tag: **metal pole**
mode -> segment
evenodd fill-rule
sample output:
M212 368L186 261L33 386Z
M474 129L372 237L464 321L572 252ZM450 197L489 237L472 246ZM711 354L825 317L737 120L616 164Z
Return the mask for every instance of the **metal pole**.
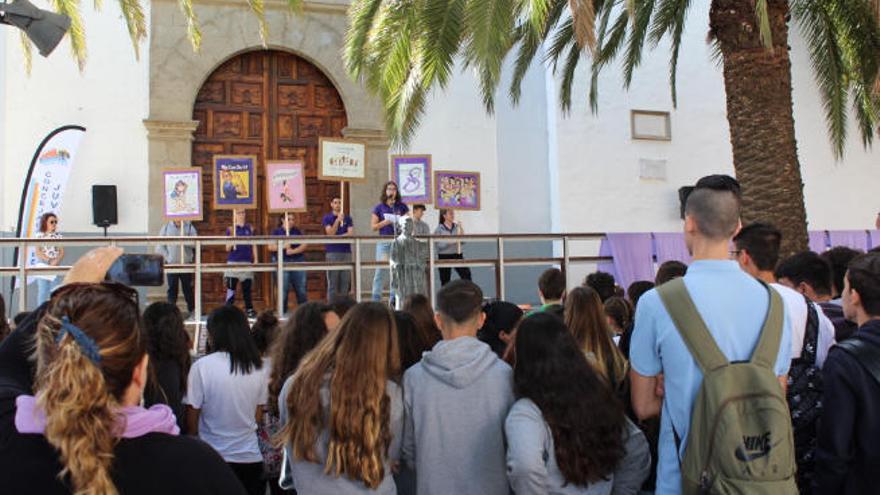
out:
M428 268L429 271L428 276L428 280L429 284L428 288L432 307L436 307L436 294L434 289L435 285L435 277L434 272L435 268L434 261L434 239L429 237L428 242L429 251Z
M284 279L283 264L283 250L282 241L278 240L276 245L277 253L276 260L277 258L276 269L277 295L276 308L279 319L282 315L283 308L282 299L287 288L283 283ZM286 218L287 213L285 213Z
M496 279L496 283L498 287L496 293L501 301L505 300L505 285L504 262L504 243L503 238L499 236L497 239L497 245L498 257Z
M355 239L355 247L354 251L355 261L355 299L357 302L361 302L362 281L361 273L362 275L361 258L361 244L360 239Z
M21 313L27 310L27 290L28 282L26 276L26 266L28 257L27 254L27 242L21 242L19 249L20 256L19 271L20 290L19 291L19 309Z
M563 236L563 257L562 270L567 284L571 279L569 275L569 269L570 261L569 263L570 253L569 239L567 236Z
M195 242L195 256L194 260L195 264L194 282L195 300L195 317L196 323L194 335L194 349L197 353L200 340L201 325L202 317L202 302L201 259L201 242L197 239Z

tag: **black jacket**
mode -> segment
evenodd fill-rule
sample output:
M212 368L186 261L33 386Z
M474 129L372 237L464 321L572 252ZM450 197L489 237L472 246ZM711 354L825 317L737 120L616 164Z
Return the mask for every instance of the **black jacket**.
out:
M832 347L823 366L823 414L818 425L818 444L816 452L814 491L816 495L878 494L877 476L880 471L880 385L854 357L837 347ZM873 320L860 327L852 338L859 339L880 347L880 321Z
M71 494L70 486L56 477L62 468L57 453L41 434L19 434L14 425L15 399L18 395L33 394L34 364L27 359L33 348L33 336L38 322L44 311L45 305L28 317L0 346L0 467L0 494L33 495ZM120 440L115 449L111 475L119 492L123 494L203 494L244 495L244 489L230 468L212 448L194 437L176 436L159 433L152 433L137 438Z

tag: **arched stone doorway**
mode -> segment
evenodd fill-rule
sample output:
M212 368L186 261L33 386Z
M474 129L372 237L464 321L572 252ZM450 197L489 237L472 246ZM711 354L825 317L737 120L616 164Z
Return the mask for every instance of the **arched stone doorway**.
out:
M195 225L201 235L223 235L232 222L231 211L212 211L212 164L214 155L229 154L257 155L258 159L258 209L247 211L247 220L260 235L267 235L277 226L278 214L268 215L265 203L265 164L267 160L300 159L306 163L308 212L291 214L297 226L306 234L320 234L322 217L332 196L339 193L339 184L319 181L317 177L318 137L340 137L347 124L346 112L342 99L331 81L313 64L299 56L279 50L261 50L243 53L227 60L210 75L200 88L193 107L192 118L198 122L192 145L192 163L203 168L205 220ZM254 301L257 310L275 308L274 276L266 273L255 274ZM221 274L212 273L202 276L202 301L206 311L221 304L225 295ZM307 286L310 299L324 298L325 280L322 272L310 272ZM224 263L226 258L225 250L221 246L203 249L202 260L208 263ZM323 260L323 250L317 246L306 253L306 260ZM258 256L263 263L269 259L267 249L260 249ZM289 299L291 309L295 303L295 297L291 292Z

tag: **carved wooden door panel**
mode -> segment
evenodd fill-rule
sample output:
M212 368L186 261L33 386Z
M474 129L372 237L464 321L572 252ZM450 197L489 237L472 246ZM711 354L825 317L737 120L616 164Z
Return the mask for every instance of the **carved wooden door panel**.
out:
M247 220L260 235L269 234L277 226L279 214L268 215L265 203L265 165L267 160L298 159L305 161L308 212L291 214L297 226L306 234L321 234L321 218L329 209L329 200L339 192L339 184L319 181L317 175L318 137L340 136L347 123L345 111L341 98L329 79L316 67L301 57L281 51L265 50L242 54L226 62L211 75L201 88L194 105L193 118L199 121L193 144L193 163L204 170L204 202L205 220L195 225L201 235L223 235L232 222L231 211L212 211L213 191L212 168L213 156L221 154L249 154L258 156L258 209L247 211ZM259 273L255 275L254 302L256 310L275 308L274 274ZM220 274L205 274L202 278L203 305L207 311L223 303L225 292ZM307 288L310 300L325 298L325 278L322 271L308 274ZM226 253L222 246L202 249L202 262L223 263L226 259ZM323 261L323 247L313 247L305 254L308 261ZM261 263L269 260L267 250L261 249L258 254ZM291 290L288 303L292 309L295 305L295 297Z

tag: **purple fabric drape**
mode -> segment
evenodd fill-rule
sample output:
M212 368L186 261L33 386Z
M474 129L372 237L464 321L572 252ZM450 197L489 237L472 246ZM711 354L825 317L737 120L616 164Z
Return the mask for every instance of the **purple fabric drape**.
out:
M880 230L872 230L868 232L869 242L868 249L872 249L880 245Z
M641 280L653 280L654 276L653 250L651 233L608 233L607 237L614 259L615 277L617 284L626 289L633 282Z
M809 241L809 249L812 251L820 254L827 250L828 246L828 235L826 231L822 230L823 231L811 231L808 233Z
M658 265L671 260L681 261L689 265L692 260L685 243L683 233L653 233L654 249Z
M603 261L598 263L597 270L611 274L617 281L618 279L614 264L614 260L610 261ZM612 257L613 253L609 239L607 237L602 240L600 245L599 256L606 257Z
M829 239L831 247L840 246L846 246L855 249L866 251L868 248L868 238L867 231L863 230L843 230L839 231L829 231Z

